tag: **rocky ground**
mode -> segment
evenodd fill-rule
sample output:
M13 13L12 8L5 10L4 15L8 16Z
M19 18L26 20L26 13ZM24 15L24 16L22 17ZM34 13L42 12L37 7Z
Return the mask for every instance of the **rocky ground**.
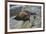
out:
M24 9L29 11L33 13L36 13L37 15L31 15L30 19L30 23L29 21L25 21L25 22L21 20L22 21L19 21L13 18L16 16L14 15L20 12L22 8L22 7L22 6L14 6L12 8L11 6L10 13L10 23L9 21L10 25L9 23L11 29L15 29L24 28L37 28L41 27L41 15L40 17L41 11L40 13L41 9L40 6L23 6L24 7L26 7L22 9ZM34 16L36 17L34 20Z
M25 28L39 28L41 25L40 17L36 16L35 20L34 18L33 20L33 16L30 17L30 23L29 21L25 21L25 22L21 20L22 21L19 21L11 17L10 20L10 28L13 29ZM14 16L13 15L13 17L14 17ZM32 25L33 25L33 26L32 27Z

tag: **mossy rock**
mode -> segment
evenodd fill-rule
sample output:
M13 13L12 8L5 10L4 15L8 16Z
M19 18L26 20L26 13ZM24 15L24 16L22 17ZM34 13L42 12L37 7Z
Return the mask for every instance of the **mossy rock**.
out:
M29 21L26 21L22 26L22 28L31 28L32 26L31 22L30 24Z

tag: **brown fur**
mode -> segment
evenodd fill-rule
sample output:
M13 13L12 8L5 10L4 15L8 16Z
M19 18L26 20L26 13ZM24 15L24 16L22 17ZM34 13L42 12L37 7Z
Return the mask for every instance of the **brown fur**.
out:
M30 13L28 11L24 10L25 11L21 11L18 15L17 14L18 18L25 20L25 21L28 20L30 21Z

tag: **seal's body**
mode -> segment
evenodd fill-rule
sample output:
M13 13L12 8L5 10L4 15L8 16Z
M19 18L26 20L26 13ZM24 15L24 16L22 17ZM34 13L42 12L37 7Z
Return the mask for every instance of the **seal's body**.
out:
M30 13L27 11L25 10L21 12L17 15L16 15L15 19L17 20L21 20L25 21L29 20L30 22Z

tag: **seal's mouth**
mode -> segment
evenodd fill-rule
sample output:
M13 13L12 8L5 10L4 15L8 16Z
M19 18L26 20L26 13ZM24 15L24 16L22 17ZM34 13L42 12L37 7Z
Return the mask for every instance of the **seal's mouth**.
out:
M18 20L22 20L22 18L21 17L17 17L17 15L14 19Z

